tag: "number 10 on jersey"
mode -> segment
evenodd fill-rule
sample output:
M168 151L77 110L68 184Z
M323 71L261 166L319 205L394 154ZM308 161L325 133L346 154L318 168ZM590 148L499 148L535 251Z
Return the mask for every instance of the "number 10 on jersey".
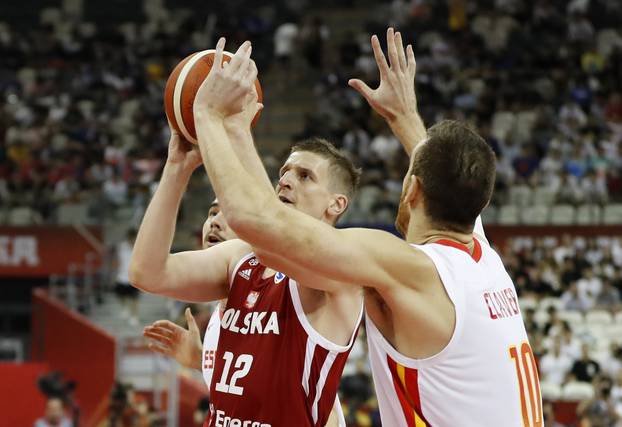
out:
M523 342L520 347L512 346L509 349L509 354L515 365L520 394L520 401L523 423L524 427L543 427L543 422L542 403L541 398L540 387L535 359L531 347L527 342Z

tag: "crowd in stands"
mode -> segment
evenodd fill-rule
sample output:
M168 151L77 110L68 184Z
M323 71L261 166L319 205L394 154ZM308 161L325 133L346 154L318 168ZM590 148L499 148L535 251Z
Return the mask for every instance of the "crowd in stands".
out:
M401 176L406 164L399 143L360 97L347 87L347 79L358 75L371 82L379 78L369 44L369 33L383 34L387 22L393 23L414 47L417 60L417 89L420 111L428 125L442 118L468 120L491 145L498 157L497 184L493 205L519 204L509 196L511 188L524 187L543 194L535 202L546 204L602 204L619 200L622 193L620 174L622 163L622 35L618 29L622 18L622 6L618 1L596 0L559 1L553 0L505 0L469 2L460 0L445 2L395 0L378 6L369 16L374 16L360 32L352 34L337 47L339 61L326 65L324 74L316 87L317 112L309 117L301 136L323 135L337 142L353 156L365 171L360 210L354 219L384 222L387 218L387 206L394 210L399 194ZM533 199L528 198L523 205L529 205Z
M147 7L145 23L127 23L113 28L52 13L42 15L41 25L24 29L0 22L0 96L0 205L4 208L28 207L21 217L27 222L62 221L64 207L74 204L87 205L86 218L100 223L110 208L130 204L144 207L165 158L168 130L162 107L162 94L168 71L183 57L212 43L215 35L225 35L233 44L249 37L261 70L277 64L285 74L297 55L313 78L316 108L295 138L324 136L348 152L364 171L361 191L345 221L391 224L394 218L408 160L394 135L346 82L355 75L373 86L378 77L369 42L370 33L383 34L388 23L396 26L413 46L417 59L417 89L420 111L427 125L446 117L469 121L491 145L498 157L497 182L493 205L527 205L537 200L547 204L604 205L622 200L622 3L616 0L495 0L467 1L395 0L368 4L369 19L364 27L337 41L331 39L331 29L318 18L301 14L308 2L274 2L274 6L244 4L245 13L238 16L236 2L228 2L205 22L190 11ZM622 288L622 239L608 238L516 239L504 249L504 260L521 298L525 319L541 372L544 397L561 396L578 383L582 402L577 409L587 426L622 426L622 333L619 329ZM345 370L340 391L349 425L379 426L379 419L362 331ZM516 189L528 189L523 199ZM550 415L545 425L556 426ZM551 415L552 407L546 404L545 413Z
M206 26L191 10L158 8L162 1L145 1L146 22L100 26L56 13L43 13L41 25L24 29L1 23L0 40L4 56L0 71L0 89L3 99L0 117L0 200L3 206L34 208L24 222L63 220L61 205L87 203L86 217L96 223L109 207L134 203L144 206L148 187L157 179L166 151L168 132L162 109L162 89L169 71L180 58L211 43L215 34L227 36L233 44L249 37L261 70L276 64L284 75L293 56L300 56L314 82L317 107L295 138L324 135L349 152L365 170L363 188L349 219L356 222L392 222L407 161L396 139L346 81L356 75L371 83L378 78L368 39L371 33L383 34L387 22L397 26L407 42L413 43L418 63L417 87L420 111L428 125L446 117L470 121L490 143L499 158L494 205L516 204L509 190L522 186L545 193L542 203L601 204L621 199L622 183L619 174L622 163L622 37L618 25L622 20L622 6L614 0L497 0L437 2L422 0L384 2L366 5L370 16L364 27L340 40L331 40L331 29L319 18L303 12L307 2L278 2L267 8L260 3L240 16L230 5L208 16Z

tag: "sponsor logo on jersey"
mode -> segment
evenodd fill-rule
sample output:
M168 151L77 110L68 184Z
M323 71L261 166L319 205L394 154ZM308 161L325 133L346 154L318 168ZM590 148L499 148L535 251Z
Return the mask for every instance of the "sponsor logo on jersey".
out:
M277 284L284 280L286 276L282 273L277 271L274 277L274 281L276 285Z
M237 274L245 279L248 280L250 279L250 275L252 271L252 269L243 269L245 270L240 270Z
M255 291L251 291L248 295L245 302L245 307L249 309L253 308L258 299L259 295L259 292Z
M254 266L253 267L258 265L259 263L259 261L255 258L251 258L248 263L249 263L250 266Z
M249 312L245 314L243 319L240 319L240 311L233 308L229 308L225 312L221 321L221 328L236 333L245 334L280 334L280 330L277 312Z
M265 423L260 422L252 420L243 420L227 416L225 412L221 410L217 410L215 417L215 427L231 427L235 426L244 427L272 427L271 424ZM214 413L212 405L212 414Z

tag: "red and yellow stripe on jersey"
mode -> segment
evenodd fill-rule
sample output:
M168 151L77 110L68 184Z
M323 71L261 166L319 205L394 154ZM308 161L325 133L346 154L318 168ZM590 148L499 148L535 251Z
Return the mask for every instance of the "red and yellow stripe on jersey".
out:
M404 414L408 427L431 427L422 413L421 405L418 382L418 373L417 369L409 368L403 366L394 361L388 354L387 361L393 380L394 387Z

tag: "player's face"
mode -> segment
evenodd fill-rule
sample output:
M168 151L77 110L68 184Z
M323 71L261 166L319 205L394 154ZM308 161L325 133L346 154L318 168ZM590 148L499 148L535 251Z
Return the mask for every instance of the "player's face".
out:
M235 232L229 227L223 214L220 209L216 200L210 207L207 218L203 226L202 241L203 248L208 248L224 241L237 238Z
M279 172L279 179L276 189L277 196L283 203L318 219L323 219L334 194L330 190L330 184L329 161L315 153L300 151L291 154Z

